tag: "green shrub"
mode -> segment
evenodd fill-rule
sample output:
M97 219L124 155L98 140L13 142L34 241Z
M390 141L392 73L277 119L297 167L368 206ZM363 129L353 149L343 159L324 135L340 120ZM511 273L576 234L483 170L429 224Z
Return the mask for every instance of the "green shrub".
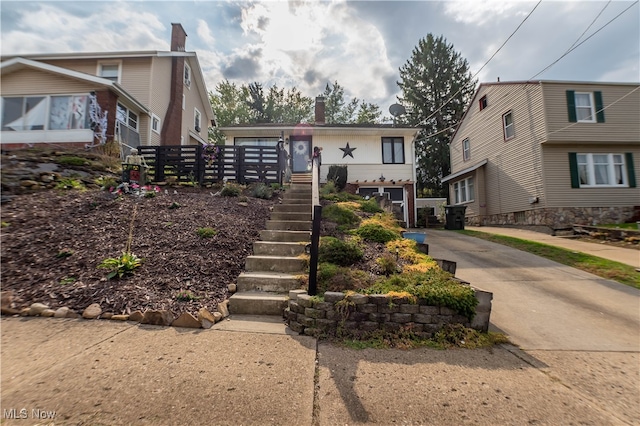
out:
M58 181L55 187L56 189L61 190L85 190L84 184L80 180L72 178L63 178Z
M475 308L478 302L472 287L464 285L453 279L452 275L438 268L434 268L423 272L404 273L399 275L395 275L382 280L365 290L366 294L386 294L390 292L406 292L422 300L428 305L448 307L471 320L475 314Z
M110 271L106 278L110 279L115 277L120 278L127 275L132 275L137 267L141 266L142 260L132 253L128 252L123 252L121 256L117 258L108 258L102 261L98 267L111 270Z
M178 301L183 301L183 302L187 301L191 301L199 299L199 297L194 295L190 290L180 290L175 296Z
M373 284L373 279L369 274L364 271L346 267L339 266L331 263L320 263L318 266L317 279L318 289L321 294L327 291L333 291L340 292L348 290L361 289L365 289Z
M242 191L242 189L239 184L232 183L228 183L222 188L221 193L222 196L231 197L236 197L240 195Z
M395 230L389 229L378 223L365 223L355 230L354 233L355 234L366 240L381 243L386 243L401 238L400 233Z
M61 156L55 161L59 164L63 165L78 166L82 166L90 164L91 163L87 160L83 158L75 156Z
M361 260L363 256L363 251L357 242L353 241L345 241L332 237L321 237L318 252L318 261L331 263L342 266L349 266Z
M397 272L398 268L397 262L395 258L391 254L385 253L383 256L376 259L376 263L381 269L384 275L388 276Z
M379 207L377 203L374 199L370 199L368 200L364 200L360 201L361 209L364 212L376 214L374 213L382 213L384 210Z
M108 190L111 188L115 188L119 185L118 184L117 180L113 177L109 176L100 176L94 180L95 183L100 186L102 190Z
M273 194L273 189L265 184L263 183L258 183L252 187L251 192L252 197L262 199L268 200L272 198Z
M217 232L215 229L208 227L200 227L202 228L198 228L196 232L199 237L204 238L211 238L217 234Z
M359 218L353 211L346 207L335 204L331 204L324 207L322 213L322 218L340 225L354 226L360 222Z
M339 193L341 191L346 187L348 174L347 171L347 166L345 165L339 166L341 165L330 165L327 176L327 180L335 183L335 187Z

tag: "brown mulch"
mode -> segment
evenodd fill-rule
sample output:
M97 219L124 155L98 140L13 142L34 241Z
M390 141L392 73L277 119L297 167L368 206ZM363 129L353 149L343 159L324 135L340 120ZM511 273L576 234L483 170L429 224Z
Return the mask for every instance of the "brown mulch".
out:
M246 257L252 253L252 243L257 240L269 216L270 207L278 200L213 196L212 189L178 188L169 187L153 198L130 195L119 197L104 191L49 191L15 196L10 202L2 205L1 254L2 290L12 290L17 307L24 307L39 301L54 309L64 306L79 312L92 303L99 303L104 311L118 314L149 309L168 309L176 316L185 311L195 313L203 306L212 311L229 296L227 286L243 271ZM142 266L135 270L134 275L121 279L107 279L107 270L97 267L106 258L119 257L125 249L132 223L133 224L131 252L144 259ZM218 232L211 238L198 237L197 230L202 227L210 227ZM183 301L177 298L179 291L190 291L195 299Z

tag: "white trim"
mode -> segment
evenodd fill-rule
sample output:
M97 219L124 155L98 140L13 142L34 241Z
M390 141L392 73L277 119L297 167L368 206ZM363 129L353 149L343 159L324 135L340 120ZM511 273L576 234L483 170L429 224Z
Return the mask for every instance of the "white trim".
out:
M183 78L184 85L190 90L191 89L192 79L192 70L189 64L188 64L186 60L184 63Z
M105 66L114 65L118 67L116 79L116 83L121 82L122 74L122 60L102 60L97 62L97 66L96 75L101 78L110 79L102 76L103 72L103 67Z
M464 169L458 172L454 173L442 178L440 182L444 183L451 180L470 172L471 172L487 164L489 159L485 159L473 166Z
M207 143L201 136L191 130L189 130L188 135L193 138L203 145L206 145Z
M77 130L41 130L19 131L2 131L1 144L20 143L62 143L66 142L73 143L91 143L94 139L94 132L90 129L81 129Z
M160 117L153 113L151 114L150 125L150 130L154 133L158 134L158 136L161 132L161 121ZM153 126L154 119L155 120L157 120L158 124L158 129L154 129Z

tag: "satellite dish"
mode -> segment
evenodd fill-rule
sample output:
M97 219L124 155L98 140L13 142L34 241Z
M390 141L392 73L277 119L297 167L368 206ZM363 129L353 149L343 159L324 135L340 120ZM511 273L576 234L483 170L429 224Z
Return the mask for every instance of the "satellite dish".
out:
M396 103L397 104L394 104L389 107L389 111L392 116L397 117L406 114L406 112L405 107L401 105Z

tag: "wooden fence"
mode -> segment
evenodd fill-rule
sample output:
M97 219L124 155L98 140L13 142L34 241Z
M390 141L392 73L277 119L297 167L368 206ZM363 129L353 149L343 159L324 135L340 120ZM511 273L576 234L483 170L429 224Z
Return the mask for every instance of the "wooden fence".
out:
M203 146L189 145L179 146L141 146L137 148L149 167L148 178L156 182L160 182L174 179L178 182L189 182L204 185L228 180L244 184L255 182L272 183L282 183L282 178L286 163L286 153L279 151L277 147L252 146L218 146L215 160L204 156Z

